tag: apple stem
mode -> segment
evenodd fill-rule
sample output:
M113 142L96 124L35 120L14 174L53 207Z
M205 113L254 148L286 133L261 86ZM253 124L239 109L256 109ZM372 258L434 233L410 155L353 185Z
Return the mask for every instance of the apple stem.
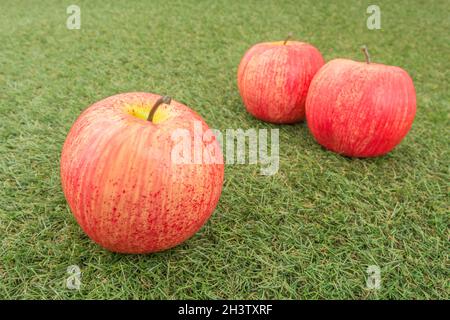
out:
M371 62L370 56L368 50L367 46L365 45L364 44L361 48L361 49L363 52L365 56L366 62L368 64L372 63Z
M293 32L289 32L287 37L284 42L283 45L286 45L289 40L291 39L293 34L291 33Z
M168 96L162 96L155 102L149 113L147 120L153 122L153 118L159 106L164 103L165 104L170 104L171 100L172 99Z

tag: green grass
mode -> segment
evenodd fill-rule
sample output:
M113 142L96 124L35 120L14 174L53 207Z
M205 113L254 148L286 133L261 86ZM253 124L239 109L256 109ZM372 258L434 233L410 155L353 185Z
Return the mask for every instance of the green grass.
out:
M120 299L201 298L295 299L324 298L390 299L449 298L448 240L449 230L449 130L450 26L448 1L376 1L381 8L382 30L367 30L366 25L368 1L180 1L49 1L45 2L2 0L0 9L0 297L33 299L112 298ZM200 113L212 128L280 128L280 170L275 176L259 176L259 167L254 165L227 166L223 192L217 210L200 232L183 244L166 252L149 255L124 255L109 253L88 240L70 213L60 186L59 159L62 145L69 128L83 109L104 97L126 91L147 91L170 95ZM417 94L418 112L411 132L395 150L386 156L374 159L350 159L325 151L314 141L305 124L277 126L255 120L245 112L236 87L236 72L240 59L247 48L257 42L283 39L290 30L297 38L314 44L328 60L339 57L363 60L359 47L367 43L374 61L404 67L414 79ZM66 290L66 267L79 264L83 274L81 290ZM81 30L67 30L66 25L66 7L73 2L81 7ZM367 289L365 283L367 265L381 266L382 288L377 291Z

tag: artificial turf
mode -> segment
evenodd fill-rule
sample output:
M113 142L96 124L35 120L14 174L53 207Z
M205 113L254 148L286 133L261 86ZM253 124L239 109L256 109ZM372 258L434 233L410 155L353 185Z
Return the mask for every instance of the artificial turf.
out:
M387 299L449 298L448 240L449 230L449 137L450 3L446 1L376 1L381 10L381 30L368 30L366 26L368 1L80 1L33 1L1 0L0 9L0 299L80 298L155 299L165 298L304 299L328 298ZM104 97L128 91L144 91L170 95L200 113L210 126L217 129L280 128L280 169L274 176L261 176L257 165L226 165L224 188L218 207L209 221L195 236L183 244L165 252L148 255L124 255L107 252L86 237L69 211L60 185L59 162L61 148L69 128L83 109ZM417 96L417 114L411 132L393 152L375 159L351 159L326 151L314 141L305 123L294 125L272 125L253 119L245 110L236 87L236 69L245 50L254 43L284 39L290 30L296 39L314 44L327 60L340 57L363 60L359 47L365 43L371 52L373 61L403 67L414 80ZM66 7L74 2L81 7L81 30L66 29ZM366 267L374 264L381 268L381 289L375 290L366 287ZM78 264L82 273L80 291L66 288L67 268Z

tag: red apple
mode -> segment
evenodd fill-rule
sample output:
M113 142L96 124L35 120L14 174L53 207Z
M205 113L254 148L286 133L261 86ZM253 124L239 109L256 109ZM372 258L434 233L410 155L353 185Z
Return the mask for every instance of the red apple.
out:
M305 101L310 83L314 75L324 63L321 53L316 48L309 44L296 41L287 41L261 43L253 46L246 52L239 65L237 78L240 94L248 112L258 119L273 123L294 123L305 119Z
M198 231L214 211L221 193L224 173L223 157L214 135L209 135L209 142L204 138L210 130L201 117L183 104L148 93L126 93L113 96L100 101L86 109L75 122L66 139L61 156L61 177L63 190L71 210L81 227L91 239L107 249L123 253L146 253L164 250L181 243ZM173 149L178 145L174 133L189 133L188 147L199 142L201 155L208 157L208 161L181 163L173 160Z
M366 50L366 62L360 62L344 59L336 59L329 62L319 70L312 81L306 103L306 116L309 129L317 141L326 148L335 152L352 157L373 157L385 154L392 150L406 135L411 128L416 111L416 97L413 82L407 72L398 67L371 63Z

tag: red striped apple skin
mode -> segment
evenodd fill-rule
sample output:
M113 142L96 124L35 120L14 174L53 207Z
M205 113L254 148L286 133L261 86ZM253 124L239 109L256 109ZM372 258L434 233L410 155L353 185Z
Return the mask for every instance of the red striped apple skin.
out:
M314 75L324 63L322 55L316 48L309 44L295 41L280 42L257 43L246 52L239 65L237 79L239 91L248 112L260 120L273 123L286 124L298 122L305 119L305 101L310 83Z
M416 96L413 82L407 72L398 67L380 64L359 62L345 59L336 59L329 62L319 70L312 81L306 103L306 115L308 127L318 143L330 150L351 157L373 157L383 155L392 150L406 136L412 125L416 111Z
M165 250L183 242L197 232L210 216L216 207L221 193L224 173L223 159L218 142L213 138L208 145L213 147L209 151L213 164L177 164L171 161L171 150L176 141L172 141L171 134L176 129L188 129L192 134L192 121L200 121L203 132L209 128L201 117L183 104L173 101L168 105L161 105L155 114L155 118L164 119L159 123L153 123L130 114L130 110L139 110L148 115L150 108L160 96L147 93L127 93L113 96L97 102L82 113L71 128L63 147L61 159L61 177L63 190L71 210L80 226L91 239L110 251L125 253L147 253Z

